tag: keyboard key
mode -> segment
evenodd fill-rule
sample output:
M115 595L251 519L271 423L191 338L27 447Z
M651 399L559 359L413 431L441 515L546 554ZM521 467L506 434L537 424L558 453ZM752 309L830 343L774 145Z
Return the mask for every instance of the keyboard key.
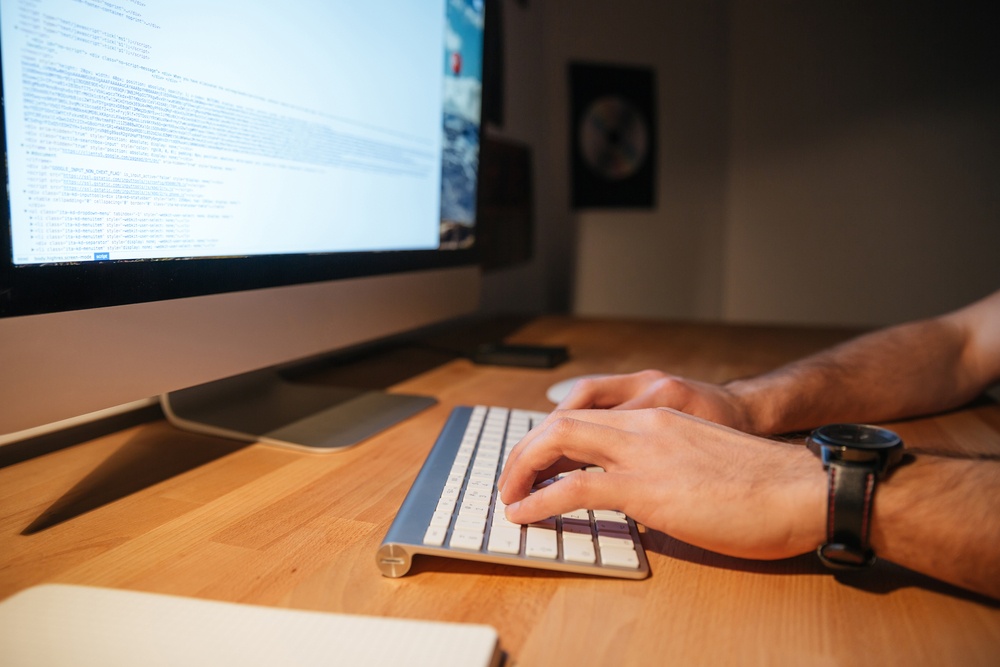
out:
M426 530L423 540L423 544L430 546L441 546L447 533L447 526L442 527L432 525Z
M639 562L636 552L630 545L628 548L620 547L611 547L601 546L600 552L602 562L607 565L631 568L638 568Z
M624 548L633 549L633 544L631 538L628 536L616 535L604 535L598 534L598 543L602 550L607 547L614 548Z
M563 556L566 561L578 563L586 563L591 564L596 562L596 556L593 541L590 539L582 539L564 533L563 538Z
M473 469L470 473L470 480L478 478L486 481L491 484L495 478L495 471L486 469Z
M520 524L517 524L508 520L504 514L503 510L495 508L492 518L492 525L497 526L497 525L520 528Z
M466 500L481 500L487 507L492 496L492 489L473 488L469 487L466 491L464 498Z
M623 521L596 520L595 524L599 534L610 534L629 535L629 528L627 522Z
M479 531L467 530L456 530L453 533L448 545L452 548L473 550L477 551L481 549L483 538L483 533Z
M486 516L488 512L489 506L489 500L469 498L464 499L460 508L460 513Z
M456 505L456 498L440 498L437 503L435 511L439 511L446 512L450 515L453 512Z
M476 517L468 515L460 515L455 521L455 530L464 530L475 531L481 533L485 532L486 521L485 517Z
M446 512L442 511L435 511L432 517L429 525L432 526L442 527L447 529L450 524L452 515L450 511Z
M557 535L555 530L540 527L531 525L527 527L525 543L525 555L539 558L554 559L558 557Z
M490 481L479 478L474 478L469 480L467 488L472 489L479 489L487 491L491 493L493 489L494 485Z
M487 549L491 552L509 554L516 554L520 553L521 531L520 526L504 526L495 524L491 530L490 536Z

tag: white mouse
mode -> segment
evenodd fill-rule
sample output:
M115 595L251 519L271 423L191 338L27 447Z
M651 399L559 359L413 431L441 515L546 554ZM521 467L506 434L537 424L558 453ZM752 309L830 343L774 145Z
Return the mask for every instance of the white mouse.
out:
M556 383L549 387L546 393L547 398L554 404L558 404L567 397L575 383L580 379L597 378L606 377L610 374L589 374L565 379Z

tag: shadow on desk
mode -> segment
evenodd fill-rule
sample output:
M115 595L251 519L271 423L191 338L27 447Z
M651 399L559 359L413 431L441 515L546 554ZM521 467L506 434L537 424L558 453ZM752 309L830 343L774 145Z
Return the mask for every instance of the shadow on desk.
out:
M833 577L841 584L862 593L883 596L909 588L916 588L976 603L994 609L1000 609L1000 602L916 572L887 561L879 561L867 571L834 574L819 562L814 554L805 554L792 558L773 561L759 561L726 556L693 546L656 531L645 529L642 533L642 541L648 554L656 554L706 567L763 575L786 577L794 575ZM494 575L523 579L579 579L598 580L602 578L583 574L421 555L414 558L408 578L427 573L447 573L451 575ZM632 586L643 586L649 579L633 581L614 579ZM655 565L651 562L650 579L660 576Z
M179 431L163 421L141 429L95 469L55 502L22 531L21 535L30 535L71 519L244 448L252 444Z
M151 422L164 417L161 407L157 404L136 410L80 424L75 426L0 446L0 469L64 449L141 424Z
M642 538L648 552L654 552L669 557L706 566L758 574L787 576L791 574L833 577L842 584L861 592L878 595L886 595L902 589L917 588L981 604L996 609L1000 609L1000 602L908 569L887 561L879 560L871 569L855 572L848 571L835 573L823 566L814 554L805 554L792 558L773 561L761 561L737 558L714 553L685 543L659 532L647 530Z

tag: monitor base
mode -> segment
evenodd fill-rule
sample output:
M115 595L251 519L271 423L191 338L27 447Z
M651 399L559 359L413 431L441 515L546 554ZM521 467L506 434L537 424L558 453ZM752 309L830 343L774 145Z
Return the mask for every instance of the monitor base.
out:
M177 427L189 431L316 452L338 451L356 444L436 403L436 399L425 396L386 393L381 391L350 389L289 381L273 370L264 370L241 375L161 395L161 404L168 420Z

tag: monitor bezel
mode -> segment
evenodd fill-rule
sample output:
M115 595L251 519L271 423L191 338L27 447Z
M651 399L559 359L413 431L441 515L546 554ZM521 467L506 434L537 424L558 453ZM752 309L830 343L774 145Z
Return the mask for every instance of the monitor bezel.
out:
M105 307L321 282L429 269L474 265L478 260L477 247L408 251L363 251L346 253L273 255L224 258L200 258L161 260L107 261L67 264L15 266L12 261L8 215L3 226L4 246L0 269L0 317L12 317Z

